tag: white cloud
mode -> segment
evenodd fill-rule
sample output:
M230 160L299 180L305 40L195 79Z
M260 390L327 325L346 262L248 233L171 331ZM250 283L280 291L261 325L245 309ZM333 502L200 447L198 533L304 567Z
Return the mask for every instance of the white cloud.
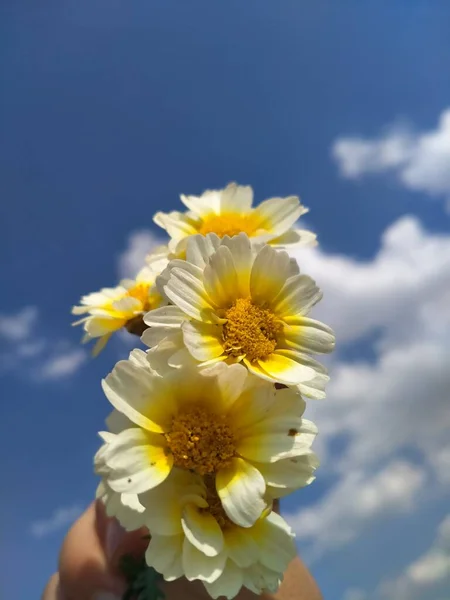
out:
M376 599L389 600L429 600L433 598L444 597L450 588L450 513L442 522L438 529L435 541L429 549L405 569L404 573L395 579L381 583L375 595Z
M393 173L402 185L409 189L424 192L431 195L450 196L450 107L441 113L437 127L428 131L418 132L401 125L393 125L378 137L371 139L357 136L338 138L332 146L332 156L336 159L341 176L351 179L357 179L366 174L389 172Z
M354 588L350 588L352 589L349 589L344 593L343 600L367 600L367 594L362 590Z
M314 558L350 543L376 520L423 504L432 497L447 493L450 483L448 472L450 413L448 409L448 392L450 384L450 235L429 234L414 217L404 217L388 228L383 234L379 251L373 260L362 262L349 257L326 254L317 248L296 251L302 271L314 276L324 291L324 298L314 315L335 327L337 334L337 352L331 363L331 378L326 402L309 402L307 413L318 425L320 433L315 446L323 461L319 476L326 477L327 472L338 476L337 482L318 503L297 512L291 519L301 539L302 550ZM372 349L373 356L345 360L342 355L345 348L376 332L377 336ZM410 465L400 458L411 449L417 456L417 466ZM337 453L333 450L336 442L343 448Z
M387 515L409 511L414 507L418 490L425 484L426 476L423 470L404 461L394 461L373 476L361 470L352 470L338 482L328 495L313 506L303 509L295 515L287 516L288 520L296 532L301 544L305 548L305 541L309 542L310 560L317 559L325 551L338 547L355 539L367 525L377 519Z
M62 379L72 375L87 361L87 353L82 348L72 348L63 352L55 354L49 358L40 366L38 376L41 381L56 380Z
M41 538L51 534L60 529L67 527L81 515L82 511L81 507L77 505L72 505L74 506L60 508L56 509L49 518L38 520L32 523L30 527L30 532L33 537Z
M38 309L34 306L29 306L11 314L0 314L0 337L4 338L6 341L15 342L19 342L24 340L29 337L38 317Z
M165 243L163 238L148 230L133 231L128 237L126 250L119 256L118 263L118 271L120 277L135 277L138 271L144 266L146 255L153 249Z

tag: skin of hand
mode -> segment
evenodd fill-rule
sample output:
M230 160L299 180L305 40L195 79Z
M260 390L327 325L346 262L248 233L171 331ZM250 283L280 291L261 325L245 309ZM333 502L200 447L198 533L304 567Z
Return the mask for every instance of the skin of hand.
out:
M106 517L103 506L99 501L92 504L74 524L66 536L60 552L58 572L51 577L43 593L41 600L120 600L126 588L126 584L118 569L118 562L121 556L130 553L141 557L149 541L145 537L147 531L143 530L127 533L122 529L116 520ZM258 596L243 588L234 600L321 600L322 596L310 573L300 559L296 558L290 564L284 576L284 580L276 594L266 594ZM161 584L167 600L211 600L201 582L188 582L184 577L173 582Z

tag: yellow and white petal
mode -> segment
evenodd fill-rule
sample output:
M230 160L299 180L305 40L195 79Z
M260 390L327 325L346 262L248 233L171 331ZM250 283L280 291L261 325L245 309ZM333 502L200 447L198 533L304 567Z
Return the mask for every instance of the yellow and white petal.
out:
M184 320L186 320L186 315L181 309L176 306L164 306L147 312L143 317L144 323L150 327L164 327L174 329L180 328Z
M170 278L168 283L164 289L167 296L171 301L190 317L199 321L214 322L210 315L215 311L216 307L206 293L203 283L186 270L179 268L174 268L171 272Z
M138 299L133 297L128 296L117 300L112 303L112 307L120 316L133 315L137 313L142 312L143 305Z
M232 410L234 405L242 395L248 378L248 371L240 364L234 364L230 365L223 363L218 363L207 370L202 371L206 374L216 376L216 392L214 395L214 402L217 406L222 414L228 413ZM230 421L235 422L233 418Z
M241 440L250 435L256 435L269 433L274 434L278 434L284 437L293 429L302 426L302 416L307 405L296 388L276 389L271 390L269 385L270 395L266 401L262 394L256 390L253 394L253 397L247 395L247 405L242 412L248 414L242 418L241 414L235 415L236 431L236 436ZM254 420L250 420L248 413L249 409L254 414ZM262 408L258 410L258 399L261 400Z
M280 236L270 241L270 245L277 247L285 247L292 248L302 246L306 246L313 247L317 245L317 238L316 234L307 230L294 229L290 229Z
M227 557L226 551L224 551L213 557L206 555L191 544L187 538L184 538L182 556L183 569L186 577L190 582L197 579L211 583L219 578L224 569Z
M314 472L319 465L319 462L316 455L310 450L300 456L297 456L281 460L275 463L253 463L262 474L265 480L267 485L279 489L287 488L292 489L298 489L309 485L315 478Z
M294 540L294 536L290 528L281 516L273 512L265 518L259 521L252 530L252 534L260 549L260 562L266 567L276 572L283 573L291 561L297 554Z
M212 213L215 214L220 214L220 206L222 190L206 190L201 196L185 195L181 194L180 198L183 204L196 215L203 217Z
M144 431L138 428L131 428L117 435L115 440L109 444L104 459L110 471L107 476L108 485L116 492L134 494L139 494L155 487L164 481L170 473L173 462L173 456L166 453L162 436Z
M314 378L315 372L312 368L302 363L301 356L292 351L277 349L264 360L259 360L257 364L263 371L275 381L288 385L296 385Z
M112 405L135 424L149 431L162 434L170 425L174 407L174 392L169 383L165 384L148 369L140 367L129 361L119 361L109 375L102 382L103 391Z
M274 571L274 570L268 568L260 563L251 566L244 571L244 586L256 594L260 596L263 592L276 593L283 579L283 573Z
M306 275L296 275L288 279L271 305L271 309L286 322L290 324L295 324L296 316L305 316L310 310L322 297L322 293L312 278Z
M115 331L123 327L126 323L127 319L119 317L110 316L108 317L92 317L88 319L85 323L84 327L85 331L89 334L91 338L99 337L110 334Z
M216 476L216 489L222 503L224 509L230 519L237 524L243 527L251 527L259 517L267 506L263 498L265 491L265 482L260 472L246 461L241 458L237 457L232 459L229 466L220 470Z
M152 537L146 551L145 558L147 565L153 567L158 573L162 574L166 581L170 581L183 575L183 569L181 560L182 552L182 548L184 536L182 534L170 536L171 535L160 535L152 533Z
M248 528L245 529L240 527L230 527L224 530L224 536L225 546L229 557L239 568L245 568L258 561L259 554L259 550L258 546L249 532Z
M98 339L94 346L92 350L92 354L95 358L102 351L108 342L112 334L113 333L109 333L105 335L104 335Z
M282 198L272 198L264 201L254 209L260 220L260 227L279 236L289 229L305 211L304 207L301 204L298 197L293 196Z
M221 239L215 233L211 233L205 236L197 234L189 238L186 249L186 261L196 266L203 270L208 263L210 258L219 247L221 244Z
M250 212L253 200L253 189L249 186L241 186L230 182L222 192L220 199L220 214L234 213L239 214L245 214Z
M301 424L297 424L297 427L293 427L291 431L283 435L269 431L263 432L257 432L253 435L248 435L240 440L237 446L237 450L240 455L253 462L267 462L271 463L279 460L301 455L309 452L312 444L317 434L317 429L314 423L305 419L301 419Z
M244 233L241 233L234 237L225 236L222 240L222 246L226 246L231 252L237 277L237 284L238 288L236 297L246 298L250 296L250 281L251 271L254 259L253 255L251 242L248 236Z
M105 421L109 431L113 434L117 434L126 429L129 429L135 426L124 414L115 409L108 415ZM103 441L109 441L108 439Z
M171 360L181 349L185 351L181 330L173 332L173 330L168 330L168 335L152 347L146 354L148 364L151 372L159 376L163 376L166 372L171 370ZM147 343L149 338L147 335L144 342ZM192 356L190 360L194 360ZM146 332L144 332L143 338Z
M335 337L333 331L326 325L318 321L304 317L297 319L297 325L284 325L282 333L278 336L278 344L280 348L286 348L308 353L329 353L334 349L335 343Z
M304 355L302 361L313 368L317 372L314 378L307 382L302 383L297 386L302 395L312 399L324 399L326 396L326 386L329 380L328 371L324 366L314 359Z
M191 221L187 215L176 211L168 213L159 212L155 214L153 221L162 228L165 229L170 237L176 239L180 239L193 234L197 233L197 231L193 226Z
M203 272L203 278L205 290L215 306L222 307L228 307L239 296L238 279L232 254L230 250L227 246L221 245L211 257Z
M163 327L150 327L145 329L141 337L141 342L150 348L154 348L164 340L168 338L172 338L174 331L179 335L182 342L181 330L176 330L175 328Z
M210 557L216 556L221 553L224 547L224 540L222 531L216 519L210 514L206 512L200 512L199 507L193 504L186 504L183 509L181 523L185 534L190 543L207 556Z
M220 325L204 323L197 321L185 321L182 326L183 342L190 353L197 361L208 361L219 357L224 353L223 344L221 337L222 328Z
M244 575L242 570L235 563L230 560L228 560L220 577L211 583L204 582L204 585L209 595L214 599L221 598L225 598L230 600L238 594L244 582Z
M254 303L262 306L266 306L274 300L284 285L290 273L290 257L285 251L278 251L266 244L258 253L252 267L250 282L250 291L251 297Z

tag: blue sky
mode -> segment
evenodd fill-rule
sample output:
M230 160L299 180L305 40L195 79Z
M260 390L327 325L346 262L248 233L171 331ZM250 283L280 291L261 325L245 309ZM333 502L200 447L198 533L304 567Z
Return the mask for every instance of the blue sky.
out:
M1 555L7 559L0 584L4 596L24 600L38 596L48 575L55 569L58 549L71 518L91 500L96 484L91 462L107 407L99 381L130 348L126 339L118 338L93 362L79 346L80 331L70 328L70 307L85 293L116 282L121 270L138 267L139 258L158 233L151 222L154 211L179 208L178 193L194 194L235 181L254 186L257 201L276 195L299 194L311 210L306 223L319 235L320 249L297 254L304 270L314 275L326 294L318 313L337 329L339 349L331 361L332 380L327 401L308 409L322 431L316 446L324 464L314 485L284 502L299 537L299 551L310 564L327 600L446 600L450 583L442 573L448 565L449 441L448 393L450 276L450 122L449 35L450 6L443 2L404 1L388 2L270 0L184 1L44 0L40 2L3 2L0 8L0 142L2 291L0 314L1 387L0 451L4 480L1 497Z

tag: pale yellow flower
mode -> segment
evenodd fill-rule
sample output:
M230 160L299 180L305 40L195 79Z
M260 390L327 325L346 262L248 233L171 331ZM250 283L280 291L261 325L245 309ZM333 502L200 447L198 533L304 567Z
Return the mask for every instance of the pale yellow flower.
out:
M123 279L118 287L112 288L104 288L99 291L81 297L81 306L74 306L71 314L80 315L88 315L77 321L73 325L83 324L84 331L83 344L95 338L99 338L94 347L92 354L96 355L103 349L113 332L127 326L135 319L140 319L144 313L168 303L159 292L155 283L157 277L167 264L167 259L162 256L157 260L153 260L138 273L136 279Z
M182 469L211 479L224 510L230 520L244 527L252 526L271 502L267 499L282 494L284 489L300 488L314 480L314 471L318 463L310 448L317 431L315 425L302 417L306 405L295 389L276 390L272 384L253 376L241 365L218 364L209 369L199 370L195 364L165 371L163 377L153 370L144 351L134 350L127 361L120 361L103 382L104 392L116 410L109 419L109 428L114 430L96 457L96 469L107 487L119 494L139 495L162 484L174 468Z
M251 527L243 528L231 521L223 508L211 478L200 478L192 473L176 469L162 485L140 496L140 500L145 509L142 514L145 523L152 535L146 554L146 563L157 570L169 582L184 575L189 581L201 580L212 598L224 597L230 599L235 597L243 586L260 595L264 591L276 592L288 564L296 555L293 532L287 523L278 514L266 512Z
M316 398L325 397L326 369L309 355L331 352L334 347L334 334L327 325L307 317L310 310L323 296L311 277L300 273L297 263L285 252L265 245L261 248L253 247L247 235L242 233L237 236L220 239L214 234L192 236L188 243L186 260L173 260L158 280L160 291L174 304L150 311L143 319L150 328L143 333L142 341L151 347L155 346L150 353L156 360L159 353L174 367L193 357L201 366L220 361L231 363L240 362L255 375L273 382L299 387L303 394Z
M298 245L315 245L316 235L308 231L292 228L297 219L308 211L300 202L298 197L273 198L266 200L253 209L253 189L249 186L239 186L233 183L221 190L207 190L199 197L181 195L181 200L188 209L185 213L175 211L168 213L158 212L154 218L155 223L167 231L171 238L169 249L174 256L183 256L190 235L199 234L205 235L212 232L220 237L231 236L244 232L255 242L265 242L275 246Z

